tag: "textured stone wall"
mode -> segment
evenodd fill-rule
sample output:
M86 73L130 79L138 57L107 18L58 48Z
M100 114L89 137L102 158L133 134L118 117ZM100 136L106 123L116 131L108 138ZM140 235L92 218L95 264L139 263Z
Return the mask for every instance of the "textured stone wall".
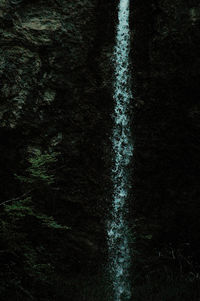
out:
M172 1L134 1L133 10L133 33L132 52L134 87L136 105L133 129L135 141L135 165L133 178L135 190L132 204L134 213L146 218L144 229L149 233L154 233L152 243L149 241L150 249L162 248L164 243L176 248L191 250L193 247L193 254L198 257L197 243L199 239L199 226L198 217L200 213L198 204L199 186L198 181L200 168L199 163L199 116L200 112L199 99L200 95L199 80L200 76L199 43L200 34L199 29L200 20L199 15L199 1Z
M69 236L69 243L71 250L69 254L76 261L77 257L82 256L88 258L100 255L104 244L104 234L105 202L109 195L109 174L110 160L109 139L111 122L110 117L110 112L112 108L111 90L112 74L111 57L113 44L115 9L115 3L102 1L70 1L64 0L50 1L17 1L6 0L0 2L0 87L1 91L0 104L1 166L1 199L5 200L20 194L21 189L14 175L23 173L23 169L26 164L26 159L35 148L50 152L57 151L61 153L57 168L57 192L48 200L37 194L35 202L41 206L41 197L45 199L45 210L73 228Z

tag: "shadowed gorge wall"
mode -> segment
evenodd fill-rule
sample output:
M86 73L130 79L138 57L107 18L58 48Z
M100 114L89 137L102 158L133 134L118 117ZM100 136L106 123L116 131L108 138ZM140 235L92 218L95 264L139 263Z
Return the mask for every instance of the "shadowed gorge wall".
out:
M198 182L199 174L199 115L200 111L199 102L200 91L199 86L199 42L199 3L194 1L139 1L134 1L133 14L133 29L135 33L133 37L132 48L133 72L135 80L136 100L135 116L133 129L136 147L135 154L134 182L135 188L134 194L133 209L137 216L136 227L140 233L138 240L138 248L145 251L139 255L140 259L147 256L147 265L143 275L152 269L152 264L158 264L163 260L163 266L169 264L175 269L181 270L187 273L192 270L195 275L199 264L199 251L197 246L199 238L199 186Z
M54 151L59 153L57 163L52 167L55 180L51 187L36 187L31 193L34 208L57 219L61 223L70 228L66 233L52 234L46 239L46 230L42 229L44 242L37 235L38 228L30 232L30 239L36 256L40 258L38 262L57 266L59 277L63 274L69 278L69 272L76 275L85 272L89 269L96 270L100 265L105 252L104 226L105 212L105 200L109 193L109 157L110 113L112 106L111 91L111 66L110 59L114 37L114 26L115 4L102 1L21 1L8 1L0 2L0 31L1 57L0 61L1 93L0 115L1 119L0 129L1 141L1 202L27 194L27 187L16 178L16 174L27 176L28 160L38 149L51 155ZM17 290L17 294L26 299L26 295L23 291L24 286L33 291L33 295L37 295L37 301L50 294L43 288L39 289L40 297L35 293L38 283L31 289L31 282L35 276L25 272L23 262L19 267L18 276L22 288ZM49 254L54 254L55 259L45 257L45 251L42 256L39 251L42 244L49 249ZM10 283L10 293L6 290L1 293L5 297L15 298L12 294L16 284ZM8 251L8 266L12 265L11 255L12 251ZM11 283L15 277L10 275ZM76 289L72 286L71 290L75 293Z

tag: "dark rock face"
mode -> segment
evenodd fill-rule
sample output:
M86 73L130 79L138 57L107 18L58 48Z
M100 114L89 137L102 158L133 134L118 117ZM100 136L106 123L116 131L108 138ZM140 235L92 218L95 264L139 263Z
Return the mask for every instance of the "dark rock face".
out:
M140 217L146 219L147 232L153 233L153 239L149 249L161 249L167 245L174 249L179 249L183 256L181 260L183 266L187 265L184 260L192 250L195 260L199 260L199 251L197 247L199 239L199 221L200 212L198 204L200 193L198 179L200 174L199 157L199 117L200 111L199 102L200 92L199 81L200 75L199 71L200 67L199 52L200 48L199 41L200 36L199 27L200 22L198 1L134 1L133 14L133 27L134 33L132 46L133 72L135 80L136 102L134 125L135 143L135 161L134 180L135 184L134 209Z
M0 43L1 47L0 54L1 101L0 106L0 132L2 140L1 174L4 179L1 183L1 195L2 201L20 194L21 189L15 178L14 174L20 174L24 167L25 160L31 149L37 148L49 151L55 150L61 153L57 168L57 194L51 196L49 201L45 200L47 212L59 218L62 222L71 226L72 230L66 240L71 249L68 260L73 259L77 266L85 265L96 257L100 257L104 247L104 215L105 210L104 201L109 186L108 169L109 146L110 111L112 104L110 91L111 81L111 69L110 56L112 52L114 21L114 4L101 1L66 1L62 0L54 1L5 1L0 2ZM41 203L39 198L44 196L37 195L36 202ZM7 181L11 189L6 188ZM77 265L77 257L80 263Z
M22 286L39 300L49 300L51 294L53 301L66 295L59 286L64 286L70 299L81 300L80 284L77 278L79 274L81 279L86 277L88 270L97 273L105 258L105 229L104 222L106 215L106 204L110 191L109 169L110 165L110 143L109 139L111 123L110 114L112 107L111 91L112 77L112 68L110 60L114 38L114 22L116 10L116 2L98 1L85 0L81 1L52 0L46 1L6 0L0 2L0 87L1 91L0 102L1 172L2 180L0 186L2 202L23 194L23 189L16 178L15 174L22 174L27 165L27 157L37 149L49 153L55 151L61 153L54 172L56 180L53 188L47 191L39 190L33 193L34 206L44 213L54 217L61 223L69 226L69 231L64 235L57 237L53 234L51 239L42 234L37 238L32 238L35 242L35 250L39 250L44 241L49 245L49 253L53 259L41 259L42 254L38 253L39 261L52 262L59 271L55 276L58 287L51 293L43 288L41 283L32 285L31 277L24 274L22 263L17 278L22 279ZM74 284L62 284L64 278L74 279ZM10 300L14 300L11 286L9 296ZM27 295L18 289L20 298ZM59 297L53 297L59 291ZM26 298L33 298L28 293Z

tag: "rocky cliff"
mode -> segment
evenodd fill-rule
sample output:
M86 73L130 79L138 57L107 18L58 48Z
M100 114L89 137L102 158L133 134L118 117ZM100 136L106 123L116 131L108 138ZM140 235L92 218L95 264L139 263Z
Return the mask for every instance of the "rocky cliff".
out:
M145 251L138 256L143 260L146 252L147 259L143 263L144 278L148 270L156 272L161 261L165 270L167 265L172 267L173 272L178 270L182 274L191 272L197 276L199 257L199 251L197 247L199 238L199 197L200 193L198 181L200 169L199 162L199 116L200 112L199 101L200 94L199 81L200 77L199 42L200 7L198 1L180 1L134 1L132 11L133 33L132 52L134 87L136 104L133 126L133 131L135 135L135 164L133 178L135 188L132 206L138 217L134 226L141 232L138 241L138 247ZM197 296L193 298L190 292L190 297L196 300ZM163 273L167 276L167 270ZM156 266L152 270L152 265ZM187 293L183 294L183 299Z
M1 169L1 198L2 202L20 197L27 194L27 189L23 183L19 183L16 175L27 176L26 169L29 163L29 158L37 152L51 156L55 152L59 154L53 173L56 179L55 183L47 188L39 186L30 193L35 207L42 212L57 219L61 223L67 225L69 231L58 239L53 234L51 243L50 254L56 245L56 254L61 249L60 259L55 259L63 273L68 274L70 270L76 276L89 268L95 271L99 266L105 256L105 237L104 233L105 203L109 195L109 162L110 158L109 139L111 122L110 113L112 107L111 90L111 57L114 38L114 29L115 3L108 3L104 1L68 1L64 0L52 1L22 1L6 0L0 2L0 42L1 46L0 55L0 75L1 99L0 103ZM21 287L30 286L31 277L21 271L20 278ZM37 254L42 241L36 237L35 248ZM18 290L19 297L26 296L22 288ZM48 293L43 292L39 298L43 299ZM45 264L53 261L46 259ZM12 300L13 285L10 297ZM8 262L12 261L8 255Z

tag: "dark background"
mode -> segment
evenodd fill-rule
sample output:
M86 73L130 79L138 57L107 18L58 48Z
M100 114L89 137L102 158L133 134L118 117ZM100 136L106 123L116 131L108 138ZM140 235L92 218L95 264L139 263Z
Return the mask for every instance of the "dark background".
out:
M74 300L78 301L111 300L111 285L105 274L107 255L105 222L110 206L112 189L110 177L112 154L110 137L112 126L111 114L113 109L112 88L113 72L112 57L117 19L117 1L91 0L74 1L64 0L1 0L0 7L0 131L1 142L0 173L1 177L0 186L0 265L0 300ZM200 8L199 1L179 0L133 0L131 4L131 48L133 103L133 115L132 122L134 145L132 176L133 182L129 205L130 237L133 261L131 275L135 300L169 301L174 300L198 300L199 272L200 255L198 245L200 236L199 167L200 89L199 82L200 54Z

